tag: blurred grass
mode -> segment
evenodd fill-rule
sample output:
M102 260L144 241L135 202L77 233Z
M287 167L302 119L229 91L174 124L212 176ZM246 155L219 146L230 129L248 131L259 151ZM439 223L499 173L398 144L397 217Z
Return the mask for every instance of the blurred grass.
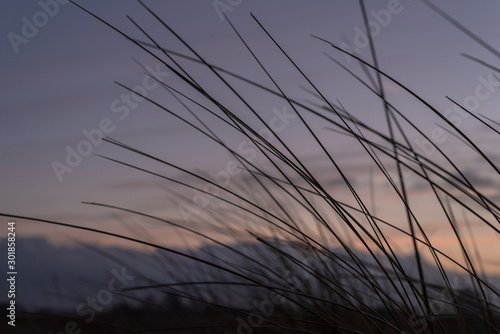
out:
M99 233L164 251L166 255L161 260L167 266L174 263L173 256L200 263L195 277L225 278L226 289L216 289L211 281L190 280L190 272L177 276L182 288L160 282L137 288L165 294L168 302L151 306L148 300L141 309L116 308L98 315L98 321L81 327L90 332L109 333L141 332L191 333L282 333L498 333L498 288L489 282L472 232L456 215L461 212L475 223L487 227L495 236L499 234L500 209L494 199L471 181L464 166L426 135L428 129L418 127L404 109L400 110L387 99L384 86L390 82L402 89L410 100L419 102L423 110L438 117L474 156L475 163L496 176L499 170L494 160L471 135L464 132L424 98L379 67L375 44L370 37L371 62L349 53L363 70L366 80L328 54L330 59L364 85L366 95L380 98L381 117L386 119L386 129L381 130L358 118L344 107L340 100L330 102L323 89L295 63L293 58L256 17L252 17L283 59L301 78L300 82L317 102L301 102L286 93L279 78L275 78L228 18L230 27L253 58L268 87L210 63L154 12L144 5L144 9L190 51L186 54L164 48L136 22L128 18L145 39L132 38L125 30L113 26L81 6L76 5L129 40L145 53L159 61L186 85L177 88L160 81L168 96L174 97L178 104L166 105L136 93L162 111L184 122L185 126L204 135L206 140L218 144L237 164L241 173L225 182L216 181L202 171L192 171L171 161L113 138L105 138L106 143L130 154L182 173L185 177L172 178L138 164L103 156L109 162L157 177L162 184L168 184L171 200L187 210L185 217L163 218L133 209L102 203L85 203L153 220L218 246L223 252L201 256L195 252L168 247L147 232L136 230L137 237L6 213L1 215ZM266 110L258 109L233 80L242 81L261 94L262 100L278 96L295 118L294 129L300 126L299 136L321 154L321 166L333 172L339 180L332 188L328 178L316 171L287 135L266 122ZM461 256L446 253L432 242L422 216L427 212L415 203L416 182L423 186L449 227ZM334 153L335 140L325 132L348 137L363 153L370 176L368 185L353 182L353 173L342 165L342 157ZM62 330L68 318L39 314L19 314L18 324L31 333ZM239 318L248 320L256 306L240 304L249 300L259 303L269 299L270 293L286 300L255 325L242 326ZM197 79L197 71L180 61L204 66L212 76L212 80L227 90L228 100L213 96ZM395 197L394 210L403 213L394 222L376 215L378 195L388 191ZM496 50L432 4L428 4L434 11L490 51ZM410 131L430 143L440 157L419 153L409 135ZM251 157L238 149L238 142L224 139L227 131L235 132L254 146ZM496 135L498 122L476 115L471 121ZM395 231L399 232L411 248L411 255L403 254L391 239ZM469 290L457 289L450 279L458 274L470 278ZM245 106L245 114L228 106L231 98ZM249 239L256 243L253 252L238 247ZM337 56L347 52L328 40L316 37L338 51ZM248 284L251 288L243 290L246 296L238 296L237 284ZM378 190L373 179L382 180L388 189ZM361 0L360 7L367 26L366 8ZM204 201L194 201L192 190L203 197ZM133 92L129 86L119 83L126 91ZM177 268L168 272L174 279Z

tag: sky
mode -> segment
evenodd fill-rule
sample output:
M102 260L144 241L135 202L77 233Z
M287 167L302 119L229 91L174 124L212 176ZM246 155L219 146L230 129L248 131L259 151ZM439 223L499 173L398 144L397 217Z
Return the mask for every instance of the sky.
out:
M65 163L69 150L77 150L88 133L105 128L109 136L180 164L188 169L218 172L230 158L179 121L145 101L127 105L122 96L127 92L114 81L131 87L151 85L139 63L155 70L165 82L182 90L189 89L174 74L117 33L72 4L54 0L2 3L0 26L2 37L0 52L2 70L0 122L0 212L53 220L112 231L127 232L122 220L138 223L135 219L106 209L83 205L82 201L101 202L165 216L177 216L176 204L167 197L164 184L152 177L99 158L96 154L127 160L130 156L106 143L92 144L89 155L81 158L70 171L57 175L53 166ZM360 85L326 57L324 52L361 74L359 67L339 52L310 36L315 35L339 45L343 42L358 45L360 57L370 61L370 53L358 33L364 26L357 1L267 1L261 0L225 1L174 0L166 2L145 2L166 22L211 63L268 85L255 63L217 9L224 8L227 16L289 93L303 101L315 99L299 88L303 83L251 17L250 12L266 27L305 72L314 79L332 101L339 99L359 118L385 131L381 103L372 97L363 97ZM498 59L417 0L401 0L387 21L377 13L386 12L394 1L377 1L367 3L369 19L378 27L374 39L381 68L411 88L441 110L453 108L446 95L461 101L473 92L492 72L460 55L464 52L494 64ZM136 2L137 1L78 1L81 5L136 38L145 39L125 16L130 16L169 49L188 54L187 49ZM491 0L460 2L444 0L434 2L463 25L494 46L497 41L499 2ZM116 241L93 235L31 222L23 222L18 231L20 237L41 236L59 244L76 239L89 242L112 243ZM432 131L439 119L410 99L396 85L386 82L387 94L396 105L404 106L413 121ZM347 140L339 138L335 150L349 169L349 175L361 184L367 179L366 165L356 157L361 148L352 148ZM283 134L295 148L313 164L318 151L300 135L298 125L293 122ZM273 109L284 110L284 101L264 100L255 89L248 89L245 95L271 118ZM212 93L224 99L229 95L219 84L210 82L206 70L183 60ZM499 199L490 171L476 169L472 160L467 170ZM481 103L476 112L495 118L500 95L497 89ZM178 246L187 241L174 231L154 224L148 227L151 234L162 233L167 241ZM179 106L160 86L146 91L149 96L169 106ZM491 142L489 135L481 131L477 123L464 121L463 128L480 140ZM390 200L382 191L377 198L381 213L395 216ZM148 167L175 178L186 178L182 173L140 160ZM425 210L428 193L422 192L416 195L416 202ZM227 131L226 140L238 143L244 139ZM471 156L458 150L454 156L467 163ZM444 144L452 153L458 142L452 138ZM491 245L499 240L484 232L484 241ZM317 172L335 182L333 174L326 170ZM241 105L228 97L229 106L238 109ZM440 241L445 245L450 236L440 235ZM494 154L494 146L486 144L485 149ZM321 138L331 135L324 131Z

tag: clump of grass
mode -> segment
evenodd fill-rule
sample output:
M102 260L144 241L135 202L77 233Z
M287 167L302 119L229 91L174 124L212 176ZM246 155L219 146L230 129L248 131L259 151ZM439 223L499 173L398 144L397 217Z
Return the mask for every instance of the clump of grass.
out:
M313 36L338 52L326 55L364 86L364 94L378 97L387 129L381 130L357 117L339 101L330 101L324 89L305 73L281 44L257 17L251 16L280 56L299 77L298 82L317 102L303 102L287 94L281 79L274 76L244 37L228 18L228 26L255 61L252 65L261 73L264 84L210 63L159 15L141 2L145 10L185 47L186 53L167 49L130 17L131 25L144 36L137 39L77 5L167 67L184 85L175 86L161 82L167 96L173 97L177 104L168 105L137 94L225 151L238 167L236 175L218 182L203 172L195 172L166 159L113 138L105 138L106 143L130 154L180 172L184 177L172 178L161 172L109 156L100 156L109 162L152 175L168 187L174 201L185 210L184 215L167 218L103 203L86 203L157 221L180 230L215 247L187 250L174 249L153 238L141 239L97 229L20 216L2 215L95 232L145 245L161 251L166 262L187 259L193 263L180 277L172 270L169 277L178 277L175 284L162 282L133 288L168 295L186 314L197 309L197 321L161 324L151 319L144 323L131 323L130 327L140 332L237 332L434 333L497 333L499 328L498 306L499 290L488 278L471 231L457 216L459 212L497 234L500 210L493 198L474 185L464 166L426 135L426 129L418 127L407 112L394 105L387 97L384 87L389 83L396 85L411 99L420 103L422 110L438 116L450 132L460 139L465 147L472 148L475 160L496 175L498 166L473 138L447 119L445 115L397 78L379 67L374 43L370 38L371 62L349 54L365 72L367 80L334 58L347 52L321 36ZM259 92L259 99L280 101L295 118L293 126L320 157L321 164L313 164L285 131L281 132L267 122L269 110L263 110L247 97L246 89ZM424 186L431 201L449 227L462 257L444 251L432 241L428 226L422 223L425 211L415 199ZM368 181L378 180L378 186L354 182L353 173L344 165L342 156L335 153L335 133L348 139L361 150L360 158L371 168ZM383 218L376 213L378 193L390 193L395 211L401 212L396 221ZM427 140L439 156L427 156L418 151L409 136L410 132ZM494 49L430 3L432 9L489 50ZM474 115L462 106L485 131L498 134L494 120ZM225 93L222 97L196 77L201 65L211 76L211 83ZM240 150L234 140L226 139L228 131L251 144L251 155ZM250 317L264 304L272 306L272 311L252 322ZM392 239L397 232L412 251L404 253ZM457 289L454 283L458 277L470 279L467 288ZM360 1L365 25L367 20L364 2ZM334 186L328 185L331 174L338 179ZM192 191L204 201L193 201L193 195ZM318 166L329 171L328 176L318 170ZM125 90L133 92L131 88L119 83ZM235 100L243 109L233 108ZM170 311L173 305L161 305ZM162 315L148 309L148 314Z

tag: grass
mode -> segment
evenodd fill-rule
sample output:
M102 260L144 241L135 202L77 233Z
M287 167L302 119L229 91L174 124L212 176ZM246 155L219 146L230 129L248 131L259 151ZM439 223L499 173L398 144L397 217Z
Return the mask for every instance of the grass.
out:
M447 131L455 136L473 156L475 163L495 175L500 171L493 158L474 138L405 84L379 67L374 40L370 38L370 61L349 54L365 72L364 78L338 61L346 51L322 36L312 36L339 52L326 56L364 86L363 96L378 98L387 129L382 130L356 117L339 100L331 101L315 80L304 72L264 23L252 15L256 25L266 36L286 65L297 74L298 81L316 102L307 103L288 95L281 78L275 76L228 18L229 26L253 59L266 85L210 63L142 1L143 9L189 50L185 53L167 49L130 17L131 24L144 36L138 39L75 4L165 66L184 84L177 87L161 82L166 94L178 102L175 108L146 96L138 95L225 151L238 168L230 178L216 181L203 171L195 172L162 157L113 138L105 138L107 144L144 160L144 165L104 156L108 162L153 176L168 187L174 201L185 211L181 217L166 218L104 203L87 203L168 225L216 247L206 254L201 251L168 247L151 235L141 238L80 226L4 213L0 215L98 233L157 249L166 265L187 260L197 264L190 268L200 279L188 279L189 272L179 276L177 284L158 282L133 288L166 295L166 302L153 304L145 300L142 309L117 308L101 315L93 330L97 332L234 333L499 333L498 288L489 280L469 220L499 235L500 209L495 199L474 183L465 165L426 135L428 129L417 126L410 116L387 98L386 85L395 85L427 112L438 117ZM261 99L279 100L294 117L293 129L318 153L321 167L336 175L338 182L332 187L285 130L280 131L267 121L269 114L247 98L246 89L259 92ZM458 252L451 254L435 245L424 217L426 208L417 202L422 186L434 208L448 225ZM335 151L335 141L324 133L345 138L363 153L359 156L370 169L365 172L369 184L353 182L353 174ZM431 3L424 1L432 10L498 57L495 49ZM385 193L390 193L398 219L389 220L377 214L377 203ZM25 317L39 328L50 326L63 327L66 318L30 314ZM498 135L498 122L474 113L460 106L483 131ZM228 98L222 97L196 78L201 65L211 76L211 80ZM227 132L252 144L252 155L241 151L233 140L227 140ZM415 147L415 136L428 142L437 153L430 157ZM183 177L173 178L150 167L149 161L178 172ZM458 290L454 285L456 277L468 278L469 283ZM366 25L368 20L363 0L359 5ZM232 106L235 100L244 107L245 113ZM134 92L128 86L118 83L124 90ZM404 241L392 241L397 233ZM401 245L411 248L403 253Z

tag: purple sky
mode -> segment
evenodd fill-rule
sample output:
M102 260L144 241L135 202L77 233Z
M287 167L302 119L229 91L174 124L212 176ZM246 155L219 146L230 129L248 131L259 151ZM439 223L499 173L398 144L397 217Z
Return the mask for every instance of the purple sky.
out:
M28 39L15 47L9 40L9 32L22 36L23 18L44 20L40 4L34 1L4 4L0 22L3 39L0 54L2 61L2 77L0 125L1 162L0 167L0 211L119 231L120 226L110 211L83 205L80 201L104 202L164 216L175 215L175 206L167 201L163 185L153 178L89 154L71 173L63 174L61 183L52 167L54 161L65 163L67 145L74 149L85 137L81 131L98 128L103 118L111 121L110 136L194 170L219 171L230 158L209 144L201 145L203 138L144 100L122 120L110 107L125 91L113 81L132 86L141 85L145 75L133 58L154 69L158 62L107 27L71 4L59 5L58 11ZM347 63L343 55L310 36L315 35L339 44L343 41L355 42L357 27L363 28L362 19L357 1L285 1L245 0L226 14L290 94L303 101L309 96L297 86L304 83L274 47L250 16L250 11L257 17L308 75L312 76L330 99L338 99L358 117L384 131L385 126L380 102L365 93L356 82L324 56L324 51L362 75L358 65ZM491 71L459 55L462 51L494 64L497 59L418 1L401 0L398 11L374 38L381 67L416 91L442 111L452 107L445 94L461 101L476 90L480 77L487 78ZM271 86L227 24L220 19L212 1L178 1L151 2L151 7L210 62ZM78 1L85 7L134 36L144 39L124 16L129 15L142 25L168 48L187 54L187 50L166 31L135 1ZM493 45L497 42L499 1L463 2L447 0L434 2L468 28ZM431 130L438 119L404 94L395 85L387 84L388 97L396 104L404 107L413 121ZM55 239L72 236L70 231L27 222L18 229L21 236L42 235ZM335 152L343 155L353 178L366 179L366 172L355 158L358 149L339 145ZM301 155L313 157L318 152L307 145L308 141L292 133L297 125L293 124L284 134ZM263 110L283 109L284 101L261 100L258 91L248 90L247 97ZM479 105L477 112L495 118L500 95L497 91ZM129 156L105 143L92 147L92 152L125 159ZM209 82L205 70L197 72L192 66L194 74L215 94L226 94L220 87ZM161 87L147 93L166 105L178 106ZM369 1L368 12L388 9L388 1ZM185 91L186 85L170 73L164 81ZM475 123L462 126L480 139L487 139ZM170 176L181 177L178 172L147 164L146 166ZM360 50L361 58L371 61L368 47ZM381 212L389 211L390 201L381 200ZM238 141L243 139L228 132L226 139ZM80 234L82 240L94 240L95 236ZM445 143L453 151L454 138ZM228 100L229 105L239 108L235 101ZM456 158L466 161L469 157L465 154Z

